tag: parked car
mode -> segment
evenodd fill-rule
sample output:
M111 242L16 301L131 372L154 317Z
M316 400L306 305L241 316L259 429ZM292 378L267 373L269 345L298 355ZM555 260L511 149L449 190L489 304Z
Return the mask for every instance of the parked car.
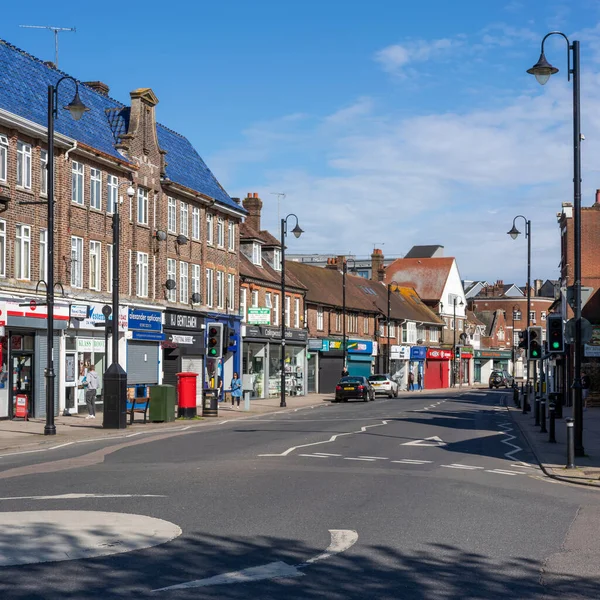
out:
M503 386L506 388L512 387L514 382L514 378L505 370L493 370L489 378L489 389L496 388Z
M396 381L392 380L390 376L386 374L377 374L369 377L368 379L374 390L375 394L384 394L391 398L398 397L399 387L398 383Z
M351 399L359 399L365 402L375 400L375 393L374 389L369 382L367 378L360 376L348 376L346 377L342 377L336 386L335 399L336 402L345 402Z

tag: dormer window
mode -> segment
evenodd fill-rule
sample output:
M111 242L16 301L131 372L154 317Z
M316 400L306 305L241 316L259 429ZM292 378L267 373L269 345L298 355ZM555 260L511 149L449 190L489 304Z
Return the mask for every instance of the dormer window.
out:
M281 250L279 249L274 249L273 258L273 266L274 270L279 271L281 271Z
M252 260L253 264L260 266L262 266L261 246L258 242L254 242L252 248Z

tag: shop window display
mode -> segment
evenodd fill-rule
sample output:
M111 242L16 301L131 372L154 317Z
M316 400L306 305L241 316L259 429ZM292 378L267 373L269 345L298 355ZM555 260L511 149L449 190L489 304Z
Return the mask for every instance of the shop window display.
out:
M260 398L264 397L264 377L265 363L266 345L258 343L249 343L245 345L246 350L243 359L243 373L250 378L251 391L251 396L255 398Z

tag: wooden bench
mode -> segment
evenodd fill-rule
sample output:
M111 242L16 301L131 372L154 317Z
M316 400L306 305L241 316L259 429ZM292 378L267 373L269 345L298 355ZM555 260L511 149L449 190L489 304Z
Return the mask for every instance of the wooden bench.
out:
M130 416L130 425L133 424L134 420L135 413L143 413L144 417L144 425L147 421L147 414L149 406L150 398L146 397L147 398L138 398L128 399L126 407L128 412Z

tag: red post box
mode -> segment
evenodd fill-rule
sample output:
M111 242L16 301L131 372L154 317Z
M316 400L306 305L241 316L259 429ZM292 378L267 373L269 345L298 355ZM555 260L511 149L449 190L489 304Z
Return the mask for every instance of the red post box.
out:
M199 374L191 372L182 372L177 374L177 386L178 408L178 417L189 418L196 417L197 413L196 402L196 380Z

